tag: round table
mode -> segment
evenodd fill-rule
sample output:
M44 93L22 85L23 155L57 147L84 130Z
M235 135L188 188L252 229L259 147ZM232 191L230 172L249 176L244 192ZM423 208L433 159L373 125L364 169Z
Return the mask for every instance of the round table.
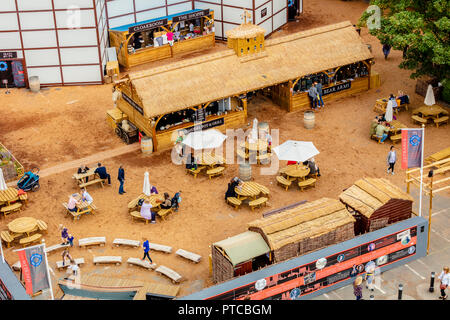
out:
M0 203L5 202L9 204L10 200L11 201L17 200L18 194L18 190L12 187L8 187L7 190L1 191L0 192Z
M440 114L442 113L446 115L450 114L448 112L448 111L438 105L433 105L431 106L425 105L423 106L418 108L413 111L413 114L417 114L419 113L423 115L423 117L436 117Z
M310 172L310 168L306 166L300 165L290 165L285 168L281 171L289 177L296 178L302 178L306 177L309 173Z
M34 230L37 226L37 219L36 219L32 217L23 217L15 219L8 224L8 229L12 232L18 234L28 233Z
M241 143L241 147L246 149L250 151L267 151L268 149L268 142L264 140L258 139L255 143L251 143L247 141L243 143Z
M235 191L238 196L238 200L241 197L248 197L253 198L257 196L261 193L261 188L259 184L255 182L244 182L241 187L237 186L235 187Z
M197 164L200 165L209 166L213 166L219 164L224 164L225 162L224 158L222 156L218 155L213 155L208 153L201 154L203 155L199 157Z
M158 194L147 196L145 194L141 194L139 197L139 199L144 199L148 198L150 203L153 207L159 207L160 203L157 202L157 200L165 201L163 196ZM139 204L138 206L140 207Z

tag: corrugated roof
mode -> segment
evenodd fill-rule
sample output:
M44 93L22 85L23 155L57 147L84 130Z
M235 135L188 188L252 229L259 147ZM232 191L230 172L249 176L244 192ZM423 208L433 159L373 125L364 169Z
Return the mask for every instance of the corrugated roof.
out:
M364 178L354 182L356 183L344 191L339 197L342 201L368 218L370 218L374 212L392 199L398 199L414 201L413 197L406 193L386 179L382 178Z
M328 198L323 198L279 213L275 215L253 221L248 224L249 231L261 230L265 236L271 249L276 250L288 244L298 242L303 239L317 236L331 231L342 225L355 222L355 220L340 201Z
M232 49L198 57L128 75L143 105L145 116L152 117L180 110L194 106L274 85L309 74L320 72L329 69L373 58L370 52L349 21L300 32L264 42L267 55L258 59L247 60L239 58Z
M233 266L270 252L270 249L265 241L259 233L254 232L250 231L245 232L237 235L215 243L213 245L222 249L226 254L228 258L231 262Z

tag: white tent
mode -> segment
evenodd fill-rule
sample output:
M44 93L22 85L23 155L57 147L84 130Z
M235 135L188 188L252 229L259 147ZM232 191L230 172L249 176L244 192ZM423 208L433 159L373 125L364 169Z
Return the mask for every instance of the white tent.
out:
M4 191L8 189L8 188L4 179L3 172L1 168L0 169L0 191Z
M195 150L212 149L219 148L223 143L227 136L217 130L213 129L204 131L195 131L188 134L182 142L185 145Z
M426 105L431 106L435 104L436 103L435 100L434 94L431 83L428 87L426 95L424 102Z
M305 161L320 153L316 148L312 142L298 141L291 140L287 140L282 144L276 147L272 148L272 149L277 155L280 160L296 161L301 162Z
M151 186L149 180L149 173L146 171L144 175L143 193L147 196L150 196L151 194Z

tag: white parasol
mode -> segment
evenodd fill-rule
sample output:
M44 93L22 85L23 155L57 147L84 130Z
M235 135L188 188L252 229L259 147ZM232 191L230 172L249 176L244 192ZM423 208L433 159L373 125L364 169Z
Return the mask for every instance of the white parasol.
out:
M424 102L426 105L431 106L435 104L436 103L435 100L434 94L431 83L428 87L426 95Z
M387 104L385 115L385 120L389 122L393 120L393 101L391 100L389 100Z
M151 194L151 186L149 180L149 173L146 171L144 175L143 193L147 196L150 196Z
M0 169L0 191L4 191L8 189L8 188L4 179L3 172L1 168Z
M272 149L277 155L280 160L284 160L302 162L307 160L320 153L316 148L312 142L298 141L291 140L287 140L287 141L280 145L276 147L272 148Z
M195 131L188 134L182 142L185 145L195 150L209 149L213 149L218 148L222 145L227 136L218 131L214 129L203 131Z

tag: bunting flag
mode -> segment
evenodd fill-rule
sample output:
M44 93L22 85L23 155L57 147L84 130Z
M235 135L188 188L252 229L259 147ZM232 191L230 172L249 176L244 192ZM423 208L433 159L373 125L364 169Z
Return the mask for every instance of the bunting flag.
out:
M401 137L402 145L402 169L406 169L416 167L421 167L422 163L422 155L423 133L423 129L402 129Z
M47 271L47 265L45 257L44 249L44 245L32 246L34 247L24 248L23 250L17 251L19 256L22 272L26 287L26 293L31 295L39 291L44 290L50 288L50 284Z

